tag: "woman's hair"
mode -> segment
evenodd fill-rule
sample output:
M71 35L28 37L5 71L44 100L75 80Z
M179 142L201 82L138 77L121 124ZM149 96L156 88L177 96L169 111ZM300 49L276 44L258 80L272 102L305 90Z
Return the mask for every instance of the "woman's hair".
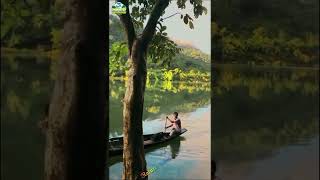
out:
M178 112L174 112L173 114L177 117L178 116Z

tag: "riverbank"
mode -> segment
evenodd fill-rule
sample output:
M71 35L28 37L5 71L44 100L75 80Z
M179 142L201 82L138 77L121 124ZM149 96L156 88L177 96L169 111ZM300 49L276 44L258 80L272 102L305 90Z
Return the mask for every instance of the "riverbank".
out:
M1 47L1 56L8 56L25 57L45 57L58 58L59 56L60 50L56 49L50 50L40 49L42 48L36 49L29 49L25 48L19 49L15 48Z
M234 67L235 68L254 68L263 70L264 69L271 69L269 68L280 69L297 70L319 70L319 66L302 66L278 65L256 65L250 64L252 65L237 63L229 63L225 64L221 63L213 63L212 66L214 68L230 67L230 68Z

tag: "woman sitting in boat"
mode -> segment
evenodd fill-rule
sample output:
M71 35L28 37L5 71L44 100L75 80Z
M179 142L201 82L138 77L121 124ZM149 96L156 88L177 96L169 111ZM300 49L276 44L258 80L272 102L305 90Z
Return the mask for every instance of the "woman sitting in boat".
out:
M170 118L166 117L166 119L168 119L172 124L169 126L165 128L168 128L173 126L172 131L171 129L170 136L171 136L176 133L180 133L181 131L181 121L179 117L178 118L178 113L176 112L173 113L174 118L172 121Z

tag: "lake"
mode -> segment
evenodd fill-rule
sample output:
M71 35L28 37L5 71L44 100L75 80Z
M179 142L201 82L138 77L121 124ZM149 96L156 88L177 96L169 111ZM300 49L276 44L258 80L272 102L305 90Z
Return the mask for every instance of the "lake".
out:
M53 82L55 71L54 69L56 62L42 57L8 56L6 57L1 57L1 169L2 175L1 179L8 180L30 179L35 180L42 180L44 169L44 146L45 140L44 136L38 127L38 122L44 118L45 106L49 101L49 97L53 86Z
M209 83L163 82L149 82L147 85L143 123L145 134L158 132L163 130L165 116L175 111L179 111L182 121L182 125L189 130L179 138L147 151L146 156L148 168L157 168L150 176L150 179L167 179L173 177L181 179L207 179L210 175L210 124L211 105L213 110L213 151L218 167L218 174L222 179L253 180L275 179L274 180L318 179L319 135L318 129L319 121L319 70L296 68L254 68L246 66L224 66L213 69L214 88L211 93ZM56 74L57 61L41 57L13 56L1 58L1 156L2 178L6 180L24 179L43 180L44 145L45 139L37 124L43 118L46 104L48 103ZM125 85L120 81L110 81L110 137L122 136L122 101ZM121 157L114 157L106 167L112 179L119 179L122 169ZM210 94L214 96L210 103Z
M22 55L24 56L6 56L1 58L1 157L2 179L7 180L23 179L42 180L44 169L44 148L45 138L38 126L38 122L44 118L45 107L49 101L54 82L57 72L57 61L53 59ZM148 168L157 168L155 172L151 175L152 179L166 179L173 176L180 178L193 177L196 179L209 179L210 171L210 83L195 83L155 81L157 82L148 82L145 97L145 108L143 121L144 133L151 133L163 131L164 125L164 117L170 114L174 111L179 111L181 118L183 127L189 129L184 135L170 142L154 148L146 153ZM110 81L110 132L109 137L122 136L122 105L121 101L125 88L122 81ZM113 179L119 179L121 175L121 159L114 157L106 167L106 171L110 170L110 177Z
M224 66L215 67L212 74L215 80L213 91L213 127L212 131L213 135L213 149L214 157L217 162L217 175L223 179L252 180L298 180L302 179L315 180L319 179L319 134L318 130L319 124L319 69L297 68L275 68L228 65Z
M144 134L156 133L164 130L166 116L172 117L172 113L175 111L179 112L179 116L182 122L182 127L187 129L188 131L180 137L164 144L155 147L146 151L146 159L148 169L157 168L148 178L153 179L210 179L210 122L211 116L210 93L210 83L197 83L162 81L156 81L147 83L145 95L145 100L143 118L143 126ZM120 81L111 81L110 84L110 128L109 137L115 137L122 136L122 103L121 101L124 96L125 89L124 82ZM112 158L109 164L109 169L110 179L121 179L122 169L122 156L117 156Z

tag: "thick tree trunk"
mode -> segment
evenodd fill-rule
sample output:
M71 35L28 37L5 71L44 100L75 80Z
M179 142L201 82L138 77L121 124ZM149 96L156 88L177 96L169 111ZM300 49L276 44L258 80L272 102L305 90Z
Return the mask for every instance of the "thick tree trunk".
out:
M124 100L123 123L124 143L123 160L124 164L123 175L123 180L128 180L143 179L140 175L141 173L146 171L146 165L143 142L143 131L142 124L143 108L145 87L147 70L146 65L146 49L143 48L141 41L138 39L133 42L131 54L129 61L130 67L128 74L128 79L126 83L126 91Z
M100 180L104 179L107 141L106 142L107 132L106 106L107 98L107 63L106 58L107 26L107 1L99 0L68 0L66 3L66 22L64 28L62 55L54 90L49 109L46 136L45 165L45 180L95 179Z
M120 15L120 19L124 27L127 36L129 53L129 63L130 68L128 74L128 79L126 83L126 91L124 100L123 119L124 148L123 157L124 166L122 180L148 179L139 175L143 172L146 172L146 163L145 159L142 122L143 110L144 96L147 72L146 61L146 55L148 47L155 33L156 26L161 15L169 4L169 0L158 0L154 6L147 23L140 37L137 38L129 10L129 5L128 0L120 0L127 8L126 14Z

